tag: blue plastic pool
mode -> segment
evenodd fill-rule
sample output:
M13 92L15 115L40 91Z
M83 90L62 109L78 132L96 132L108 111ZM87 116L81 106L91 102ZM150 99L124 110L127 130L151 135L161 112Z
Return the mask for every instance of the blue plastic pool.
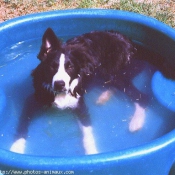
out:
M36 58L41 42L41 38L44 32L48 27L52 27L59 37L64 40L94 30L117 30L131 38L134 41L142 44L166 58L168 62L175 64L175 30L156 20L142 15L122 11L110 10L92 10L72 10L48 12L30 15L10 20L1 24L0 29L1 40L0 45L0 107L0 170L13 170L17 169L26 170L40 170L41 172L54 170L57 171L74 171L75 174L119 174L123 175L128 174L134 175L147 174L168 174L175 159L175 112L175 93L174 91L175 81L165 79L160 72L150 73L151 66L144 69L133 81L134 85L153 97L146 111L146 118L143 126L138 132L129 132L128 125L134 110L134 106L125 94L117 91L105 105L97 105L96 101L100 95L105 89L97 86L89 89L85 97L91 116L92 124L99 152L97 155L84 155L81 140L81 133L75 119L69 111L59 111L47 108L42 109L30 126L27 141L26 153L23 155L11 152L9 150L14 138L20 114L22 110L26 98L34 92L30 75L32 70L36 67L39 62Z

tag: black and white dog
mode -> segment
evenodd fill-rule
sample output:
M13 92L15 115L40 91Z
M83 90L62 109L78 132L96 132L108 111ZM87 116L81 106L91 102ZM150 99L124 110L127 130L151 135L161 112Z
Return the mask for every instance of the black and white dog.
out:
M79 36L69 40L67 42L63 43L58 39L52 29L48 28L44 34L42 40L42 45L38 57L41 62L32 73L34 89L35 89L35 97L42 105L53 105L60 109L70 108L77 114L80 127L83 133L83 143L86 154L93 154L98 153L92 131L90 118L88 112L88 111L83 99L83 95L86 89L86 86L95 76L104 77L104 85L113 85L120 90L124 91L131 99L135 103L136 109L136 115L142 113L143 116L146 104L147 106L147 97L136 89L131 82L131 79L143 68L137 65L136 59L137 55L137 49L133 43L128 38L117 32L113 31L96 31ZM11 147L11 151L22 153L24 153L26 139L24 134L19 133L25 130L25 135L27 132L27 123L23 129L19 129L25 124L20 124L19 127L16 140ZM130 69L133 65L137 68L133 71L126 71Z

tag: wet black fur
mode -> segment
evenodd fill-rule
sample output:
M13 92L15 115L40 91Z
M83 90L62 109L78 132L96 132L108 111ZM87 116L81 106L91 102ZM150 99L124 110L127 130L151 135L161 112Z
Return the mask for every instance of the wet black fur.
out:
M69 40L65 43L62 44L60 40L56 36L52 30L53 29L48 28L45 33L43 37L43 41L40 52L37 57L42 61L32 73L35 91L36 98L44 104L50 104L54 101L55 92L51 85L52 77L56 72L58 68L59 57L61 53L64 53L66 57L67 66L72 65L72 70L67 69L68 74L72 77L72 79L79 77L79 84L75 89L73 95L76 96L76 93L83 95L85 87L86 81L98 73L99 75L104 77L104 81L115 81L115 76L125 67L129 64L136 50L132 42L128 38L117 32L111 31L96 31L79 36ZM50 41L52 47L48 48L45 43L46 39Z

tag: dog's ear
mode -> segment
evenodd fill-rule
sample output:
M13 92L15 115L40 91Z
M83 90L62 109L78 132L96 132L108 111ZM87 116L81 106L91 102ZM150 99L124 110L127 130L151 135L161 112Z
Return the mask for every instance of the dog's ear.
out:
M45 32L42 39L42 43L40 51L37 57L42 61L44 61L47 57L48 53L55 50L59 50L61 47L61 42L57 37L53 30L50 28L48 28Z

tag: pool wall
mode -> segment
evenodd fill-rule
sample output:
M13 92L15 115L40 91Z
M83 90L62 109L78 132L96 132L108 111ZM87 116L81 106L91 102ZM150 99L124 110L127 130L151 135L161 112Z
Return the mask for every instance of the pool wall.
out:
M152 18L130 12L111 10L105 10L85 9L83 10L68 10L48 12L29 15L10 20L0 24L0 37L1 35L0 50L1 50L9 46L22 41L31 40L41 38L44 32L48 27L52 27L56 34L61 37L70 36L74 36L94 30L117 30L131 38L133 40L143 44L150 49L155 51L165 57L170 64L175 64L174 54L175 56L175 31L170 27ZM16 154L6 150L0 149L0 169L11 170L17 169L26 170L42 170L40 171L48 170L73 171L77 174L109 174L126 175L124 174L133 175L155 175L159 174L164 175L168 174L175 159L175 129L169 133L145 145L124 150L96 155L67 157L55 157L33 156Z

